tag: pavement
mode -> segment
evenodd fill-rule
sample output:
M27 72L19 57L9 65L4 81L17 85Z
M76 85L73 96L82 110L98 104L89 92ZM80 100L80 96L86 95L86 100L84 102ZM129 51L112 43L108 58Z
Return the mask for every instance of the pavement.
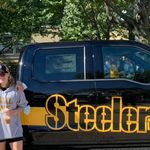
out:
M27 146L29 147L24 146L23 150L150 150L150 147L123 147L125 148L121 147L117 147L113 148L109 147L110 148L103 148L105 147L101 148L83 148L85 147L81 148L73 148L69 147L63 148L65 147L50 146L43 146L40 145L36 146ZM7 145L7 149L5 150L10 150L10 149Z
M34 147L32 147L28 148L30 147L23 149L26 150L82 150L80 149L85 150L150 150L150 147L133 147L119 148L90 148L92 149L83 148L77 149L79 148L64 148L52 147L41 146L37 147L32 148Z

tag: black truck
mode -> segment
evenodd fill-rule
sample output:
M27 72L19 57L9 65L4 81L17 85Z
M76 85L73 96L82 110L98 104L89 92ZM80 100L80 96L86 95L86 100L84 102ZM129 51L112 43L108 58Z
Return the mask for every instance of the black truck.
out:
M20 58L18 77L18 79L26 84L28 88L25 91L26 97L31 107L31 113L27 116L21 115L25 139L26 144L41 145L79 146L94 147L108 146L111 147L122 145L126 146L143 145L150 145L150 62L150 47L141 43L130 41L83 41L81 42L66 42L46 43L32 44L24 47Z

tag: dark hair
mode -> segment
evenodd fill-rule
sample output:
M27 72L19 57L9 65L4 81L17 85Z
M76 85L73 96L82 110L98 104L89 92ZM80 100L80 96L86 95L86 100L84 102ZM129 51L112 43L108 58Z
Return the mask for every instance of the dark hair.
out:
M9 73L9 71L8 67L4 64L0 64L0 73Z
M15 84L15 82L13 77L10 73L8 79L7 87L9 87Z

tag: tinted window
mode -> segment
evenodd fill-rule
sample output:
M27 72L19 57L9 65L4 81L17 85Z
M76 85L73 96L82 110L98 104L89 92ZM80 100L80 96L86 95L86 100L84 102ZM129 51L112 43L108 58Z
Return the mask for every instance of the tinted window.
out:
M103 53L104 74L104 78L112 79L119 78L124 78L133 80L145 83L150 83L150 53L139 48L135 47L119 46L121 47L103 47L102 53Z
M43 81L43 80L47 81L58 80L64 80L83 79L84 77L84 48L82 47L73 47L69 48L61 48L45 49L41 49L37 50L34 56L34 61L33 77L36 79Z
M54 55L49 55L45 57L46 61L45 66L45 71L47 74L60 73L73 73L77 71L76 60L76 54L58 54Z

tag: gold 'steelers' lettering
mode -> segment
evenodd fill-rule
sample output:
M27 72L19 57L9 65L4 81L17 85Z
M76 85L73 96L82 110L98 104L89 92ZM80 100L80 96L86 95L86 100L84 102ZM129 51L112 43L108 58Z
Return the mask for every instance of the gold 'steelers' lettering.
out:
M46 102L46 110L48 114L49 115L44 116L46 117L46 123L50 129L55 130L59 130L63 128L66 124L68 120L68 113L66 109L66 107L67 103L65 98L63 96L59 95L53 95L49 97Z
M78 99L70 100L72 101L67 101L64 96L58 94L54 94L47 99L46 103L46 107L47 115L45 116L45 120L48 127L52 130L60 130L64 128L67 128L72 131L89 131L96 130L99 132L114 132L135 133L147 133L150 129L150 107L144 106L135 106L137 107L129 106L123 106L122 99L122 97L118 97L116 96L112 97L110 106L104 105L97 106L96 108L91 105L78 105L77 100Z

